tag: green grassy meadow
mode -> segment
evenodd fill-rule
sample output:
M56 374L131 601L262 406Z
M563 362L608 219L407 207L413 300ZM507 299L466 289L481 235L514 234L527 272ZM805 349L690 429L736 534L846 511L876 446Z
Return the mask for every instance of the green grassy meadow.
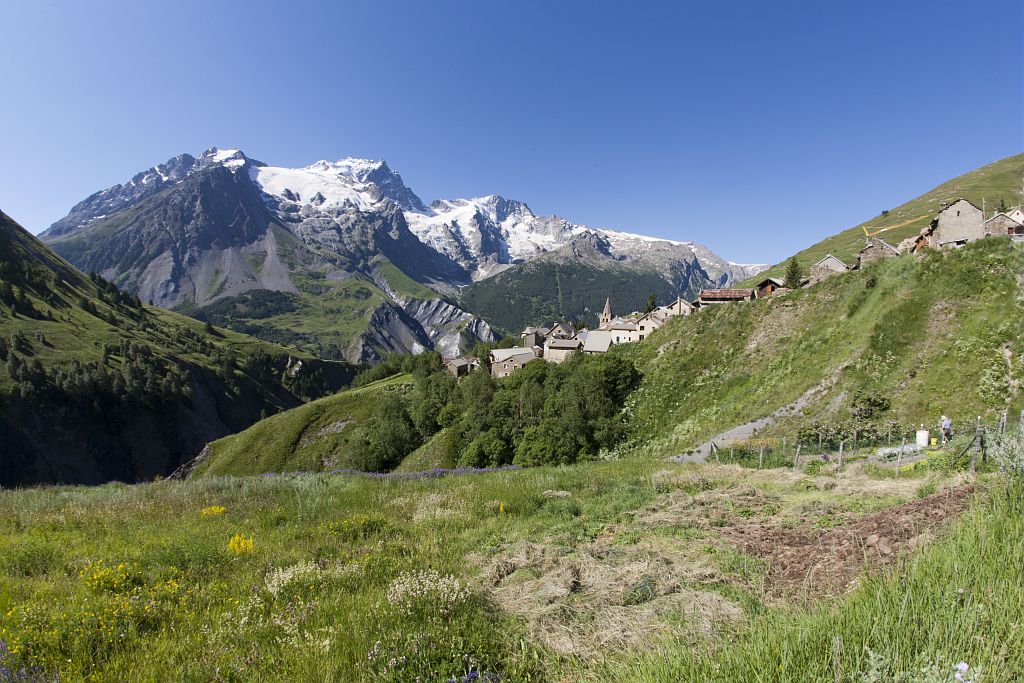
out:
M937 539L834 599L826 599L814 578L797 588L776 585L768 562L739 550L730 532L738 528L833 530L897 505L938 499L962 486L963 475L932 471L895 480L874 477L858 464L816 475L725 466L684 466L636 459L608 463L396 480L339 475L217 477L134 485L1 491L0 499L0 635L9 651L7 667L31 666L67 681L163 680L173 670L175 680L445 681L474 675L500 681L830 680L836 666L844 680L895 680L858 678L873 668L893 674L933 664L946 672L960 660L984 669L987 680L1008 680L1024 672L1018 620L1024 598L1019 579L1024 566L1020 486L985 474L964 518L934 529ZM839 636L844 646L835 664L832 641Z

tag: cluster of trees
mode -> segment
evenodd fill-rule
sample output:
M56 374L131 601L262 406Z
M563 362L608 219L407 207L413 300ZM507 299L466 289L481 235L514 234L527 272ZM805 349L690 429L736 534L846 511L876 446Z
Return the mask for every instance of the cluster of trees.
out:
M199 320L208 321L221 326L228 326L235 318L254 319L261 319L295 311L297 309L299 300L297 296L289 293L262 289L256 289L239 295L218 300L196 311L193 316Z
M897 445L903 437L912 440L916 427L912 424L903 424L888 415L891 408L891 402L889 398L878 393L858 390L854 394L850 407L850 418L832 420L824 423L815 422L801 427L798 432L798 442L808 446L816 446L820 443L824 447L837 448L841 441L851 445L857 443L887 443L891 440Z
M14 351L17 347L13 341L6 349L5 371L17 385L17 394L24 400L39 403L58 402L64 405L94 406L97 410L104 405L128 403L150 407L158 407L191 398L191 372L156 356L148 345L124 340L116 350L121 358L120 363L108 367L108 349L104 347L104 360L99 362L81 362L75 359L67 363L44 367L38 359L27 360Z
M36 311L31 301L26 295L23 288L15 289L8 281L0 281L0 301L8 307L12 315L20 315L28 317L35 317Z
M373 414L354 437L350 465L363 470L381 471L393 468L407 455L433 437L446 466L494 467L515 464L524 466L571 463L596 457L601 450L612 447L626 436L621 408L628 394L637 387L641 375L632 362L609 353L598 356L575 356L563 364L531 363L507 378L495 381L484 367L476 370L457 383L443 368L438 354L424 354L402 360L388 360L389 369L373 370L357 379L361 384L397 368L414 374L414 388L404 395L393 392L377 403Z
M99 297L104 301L115 307L125 309L132 309L135 311L142 311L142 303L138 296L127 293L121 290L113 283L106 280L97 273L89 272L89 279L96 285Z

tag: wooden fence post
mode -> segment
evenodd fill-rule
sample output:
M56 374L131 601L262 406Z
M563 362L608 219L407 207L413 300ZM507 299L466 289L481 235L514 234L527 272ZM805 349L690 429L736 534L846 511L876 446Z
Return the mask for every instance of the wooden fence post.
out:
M904 436L902 440L901 445L899 451L897 455L896 468L896 478L899 479L900 475L900 470L901 462L905 447L906 443L906 437Z
M1020 419L1020 432L1021 436L1024 436L1024 409L1021 410Z
M787 438L783 436L782 457L784 458L787 451Z
M798 443L795 453L793 467L794 472L798 470L798 465L801 448L802 444Z
M976 433L975 438L972 444L972 453L970 461L970 470L972 474L976 472L976 470L978 455L981 451L982 447L984 432L980 422L980 416L979 416L976 427Z
M839 448L839 467L841 470L844 465L844 450L845 440L841 440Z
M759 461L758 470L762 469L764 460L765 446L762 444L760 448Z

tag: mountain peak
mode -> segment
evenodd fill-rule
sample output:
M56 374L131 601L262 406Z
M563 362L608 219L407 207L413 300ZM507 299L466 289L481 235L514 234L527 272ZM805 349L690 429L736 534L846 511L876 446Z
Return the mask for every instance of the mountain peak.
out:
M236 168L244 165L247 161L251 161L241 150L236 148L228 149L220 149L216 147L210 147L200 155L199 160L201 164L209 164L218 163L230 168Z
M404 183L398 172L391 169L384 160L374 160L352 157L347 157L335 161L321 160L302 168L275 167L263 165L253 173L253 179L265 193L301 204L311 204L312 198L317 197L316 207L326 210L330 207L357 207L363 209L371 209L386 197L403 209L411 211L426 211L421 201Z
M377 161L363 158L351 157L345 157L336 161L320 160L306 167L307 170L322 173L333 173L339 176L362 182L367 182L367 177L377 171L383 169L390 170L384 160Z

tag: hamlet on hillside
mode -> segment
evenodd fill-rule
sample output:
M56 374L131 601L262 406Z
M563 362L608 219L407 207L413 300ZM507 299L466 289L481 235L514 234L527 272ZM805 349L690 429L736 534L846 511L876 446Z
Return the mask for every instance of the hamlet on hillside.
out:
M611 298L607 298L596 329L578 329L566 322L555 322L547 326L528 326L521 332L518 346L490 350L488 359L492 376L496 378L506 377L531 362L539 360L560 364L576 352L589 355L606 353L614 344L641 342L673 317L687 316L708 307L767 298L788 292L787 283L774 277L766 277L750 288L703 289L693 301L679 298L667 305L622 316L614 315ZM984 211L965 199L960 198L943 207L933 219L918 235L904 240L895 246L865 229L865 243L854 264L848 264L831 253L810 265L807 275L799 281L800 287L812 286L834 275L857 270L878 261L926 249L952 249L986 237L1009 237L1016 242L1024 242L1024 211L1019 207L985 218ZM458 379L480 366L480 360L472 355L445 359L445 366Z

